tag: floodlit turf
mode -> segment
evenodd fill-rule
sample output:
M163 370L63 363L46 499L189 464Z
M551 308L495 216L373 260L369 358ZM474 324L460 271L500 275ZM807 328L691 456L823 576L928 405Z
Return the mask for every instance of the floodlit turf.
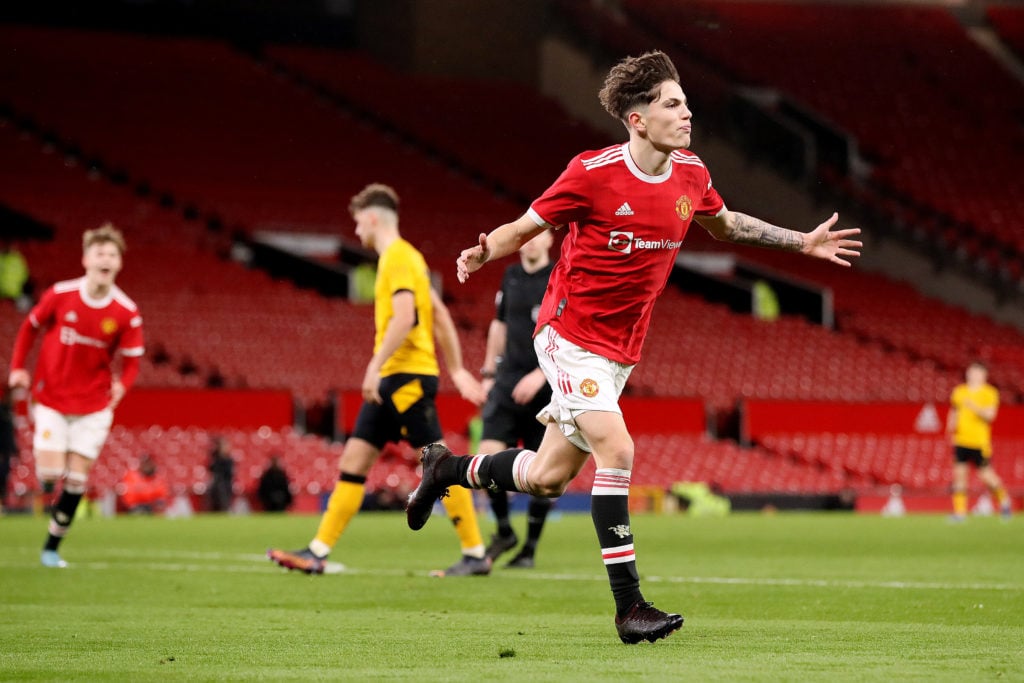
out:
M412 681L799 680L1024 680L1024 520L975 519L956 527L936 515L895 519L846 515L738 515L725 519L635 516L633 524L647 599L687 617L683 630L656 644L621 645L613 629L610 597L588 515L556 516L545 533L535 570L497 570L489 577L435 579L427 574L456 560L455 538L444 519L434 519L419 533L408 532L401 514L365 514L357 518L332 558L348 564L348 573L315 577L281 571L262 556L268 546L299 547L314 533L316 518L296 516L80 519L61 550L71 567L54 571L37 565L46 520L21 517L0 518L0 677L4 680L407 680Z

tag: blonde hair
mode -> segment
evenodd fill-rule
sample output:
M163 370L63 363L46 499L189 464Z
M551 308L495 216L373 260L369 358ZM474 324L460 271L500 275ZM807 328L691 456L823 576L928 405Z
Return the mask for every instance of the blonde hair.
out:
M123 234L119 230L114 227L112 223L107 222L95 229L87 230L83 233L83 252L93 245L110 243L115 245L123 256L126 250L126 246Z

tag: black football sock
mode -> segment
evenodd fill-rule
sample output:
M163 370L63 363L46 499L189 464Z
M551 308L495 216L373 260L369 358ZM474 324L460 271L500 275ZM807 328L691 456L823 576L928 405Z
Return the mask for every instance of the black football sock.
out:
M54 508L53 514L49 524L49 534L43 550L56 551L73 521L79 503L83 495L82 493L70 493L65 489L61 494Z
M479 457L466 455L467 456L453 456L438 465L436 470L438 481L446 485L461 485L466 486L465 482L465 474L474 457Z
M513 536L514 532L511 526L509 518L509 504L508 493L504 491L488 489L487 491L498 528L498 535L504 537Z
M459 477L457 483L467 488L478 489L486 488L507 491L525 491L526 477L530 464L536 456L535 452L524 449L512 448L490 455L476 455L458 459Z
M523 550L532 555L535 550L545 523L547 516L553 505L552 499L533 496L528 504L528 531Z
M56 482L52 480L45 480L40 483L41 492L37 500L41 510L47 514L52 514L54 507L54 493L56 489Z
M628 506L630 470L603 468L596 471L591 500L592 515L615 602L617 614L622 615L635 602L643 599L640 590Z

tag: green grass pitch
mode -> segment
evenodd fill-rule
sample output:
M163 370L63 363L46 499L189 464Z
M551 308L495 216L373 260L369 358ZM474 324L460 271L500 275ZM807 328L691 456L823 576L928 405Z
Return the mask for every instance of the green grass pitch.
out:
M456 560L456 541L444 518L434 518L421 533L408 532L402 515L381 513L357 516L332 558L348 565L347 573L314 577L280 571L262 556L268 546L299 547L311 538L317 519L303 516L78 519L61 551L71 567L48 571L37 564L47 521L41 518L0 517L0 680L175 680L642 681L651 680L734 681L929 681L1024 680L1024 520L975 519L956 527L937 515L892 519L847 515L738 515L718 520L634 515L639 565L647 598L686 617L684 629L658 644L621 645L612 625L612 604L589 515L566 515L553 519L544 533L536 570L497 570L489 577L436 579L427 574Z

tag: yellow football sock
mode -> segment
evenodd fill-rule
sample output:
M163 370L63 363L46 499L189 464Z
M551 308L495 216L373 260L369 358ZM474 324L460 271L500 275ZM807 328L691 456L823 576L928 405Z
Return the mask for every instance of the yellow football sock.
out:
M1007 506L1009 502L1008 494L1004 487L999 487L994 490L994 494L997 501L998 506L1002 508Z
M954 514L960 516L966 516L968 507L968 498L966 492L954 492L952 496Z
M472 491L461 486L450 486L449 495L442 498L442 502L452 522L459 537L463 554L475 557L483 557L485 548L479 527L473 501Z
M360 509L364 497L365 483L341 480L337 482L329 500L327 508L323 514L314 540L323 544L329 548L333 548L350 521Z

